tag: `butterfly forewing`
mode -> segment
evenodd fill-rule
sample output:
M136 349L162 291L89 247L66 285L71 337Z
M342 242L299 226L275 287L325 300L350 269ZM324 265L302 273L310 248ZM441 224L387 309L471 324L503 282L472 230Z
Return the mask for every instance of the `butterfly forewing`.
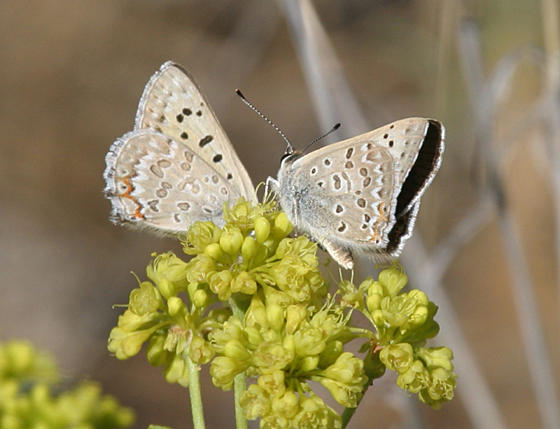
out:
M183 68L173 62L166 62L152 77L146 86L140 101L136 117L135 126L136 130L148 128L162 133L186 145L227 181L240 189L240 193L247 199L252 201L256 200L254 189L248 174L238 157L225 133L211 108L193 80Z
M166 233L174 233L185 232L194 221L209 220L221 225L223 202L234 201L241 196L240 192L215 171L213 167L187 146L160 133L150 130L139 130L126 134L115 142L106 157L107 166L105 177L107 183L106 192L113 205L112 217L114 221L133 224Z

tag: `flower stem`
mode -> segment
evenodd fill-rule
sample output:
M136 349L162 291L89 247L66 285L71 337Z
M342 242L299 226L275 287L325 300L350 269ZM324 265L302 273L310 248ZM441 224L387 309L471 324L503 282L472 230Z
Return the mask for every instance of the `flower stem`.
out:
M246 384L245 373L237 374L234 379L234 393L235 411L236 425L236 429L248 429L248 423L242 408L240 404L240 400L246 388Z
M345 408L343 412L341 417L342 423L342 429L346 428L349 422L356 410L356 408Z
M199 372L197 365L187 356L187 361L189 377L189 390L193 423L193 429L204 429L205 427L200 387Z
M246 388L246 381L245 372L238 374L234 377L234 399L235 409L236 429L248 429L248 423L240 403L241 398ZM237 305L235 299L231 298L229 301L234 316L238 318L239 320L243 320L244 314L243 310Z

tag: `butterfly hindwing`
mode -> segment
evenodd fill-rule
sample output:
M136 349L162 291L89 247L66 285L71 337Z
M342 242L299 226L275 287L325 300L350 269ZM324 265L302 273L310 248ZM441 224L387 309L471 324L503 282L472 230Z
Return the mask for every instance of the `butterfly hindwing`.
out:
M107 184L105 191L113 206L112 218L115 222L150 228L163 233L183 233L195 221L210 220L217 224L222 223L222 204L227 201L234 201L241 196L238 189L234 187L210 165L186 145L160 133L150 130L138 130L124 135L113 144L106 157L107 167L104 176Z

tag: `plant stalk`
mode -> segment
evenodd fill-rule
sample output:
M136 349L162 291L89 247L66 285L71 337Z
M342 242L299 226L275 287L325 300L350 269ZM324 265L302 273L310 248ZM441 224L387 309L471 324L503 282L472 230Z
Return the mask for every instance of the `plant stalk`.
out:
M187 356L187 361L189 377L189 391L193 424L193 429L205 429L204 415L201 395L199 373L198 366Z

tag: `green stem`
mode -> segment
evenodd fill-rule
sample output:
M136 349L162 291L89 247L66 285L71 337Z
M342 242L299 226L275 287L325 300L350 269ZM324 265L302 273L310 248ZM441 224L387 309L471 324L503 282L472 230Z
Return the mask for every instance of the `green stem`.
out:
M368 381L362 394L355 408L345 408L343 412L341 417L342 423L342 429L345 429L346 427L349 423L357 408L361 402L370 386L372 385L374 378L368 376Z
M242 396L246 388L246 382L245 373L240 373L235 376L234 381L234 395L235 409L236 429L248 429L248 423L240 403L241 396Z
M195 363L191 361L190 357L187 357L187 361L189 377L189 390L193 423L193 429L205 429L205 425L203 411L200 386L199 373L198 367Z
M235 376L234 381L234 399L235 409L236 429L248 429L248 423L240 403L241 398L246 388L246 382L245 373L240 373ZM229 299L229 303L232 309L233 315L242 321L244 317L244 313L233 298Z
M356 408L345 408L343 412L341 417L342 423L342 429L346 428L346 427L356 410Z

